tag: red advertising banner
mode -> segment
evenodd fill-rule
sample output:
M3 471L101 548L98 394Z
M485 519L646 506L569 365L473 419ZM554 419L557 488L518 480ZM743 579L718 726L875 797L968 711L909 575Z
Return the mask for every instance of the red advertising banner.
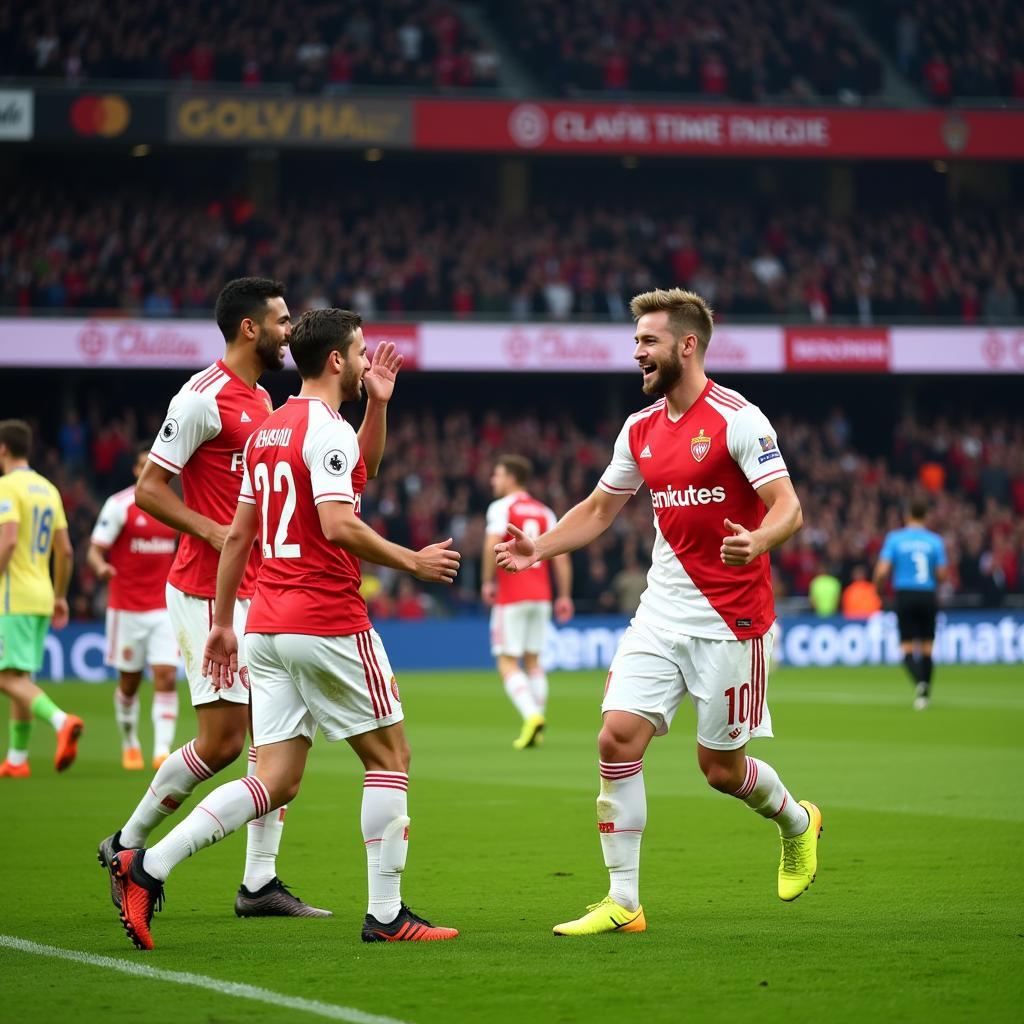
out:
M681 155L825 157L1024 159L1024 111L897 111L856 109L654 105L649 104L470 101L423 100L415 102L413 139L415 148L446 150L603 153Z
M890 333L887 327L845 327L817 326L813 327L789 327L785 329L785 357L787 370L818 372L888 372L890 364Z

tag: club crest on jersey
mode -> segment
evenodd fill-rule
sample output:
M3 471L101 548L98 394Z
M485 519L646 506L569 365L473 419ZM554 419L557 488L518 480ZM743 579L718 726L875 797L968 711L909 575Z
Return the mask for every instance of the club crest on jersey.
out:
M710 450L712 439L706 435L703 428L701 428L698 436L691 438L691 452L696 463L702 462Z
M179 426L176 420L172 418L168 418L164 423L160 431L160 439L166 442L172 441L177 435L179 431Z
M396 701L401 702L400 693L396 678L393 674L390 680L390 685L391 691Z
M343 453L339 450L331 450L324 456L324 468L333 475L343 475L347 468L347 461Z

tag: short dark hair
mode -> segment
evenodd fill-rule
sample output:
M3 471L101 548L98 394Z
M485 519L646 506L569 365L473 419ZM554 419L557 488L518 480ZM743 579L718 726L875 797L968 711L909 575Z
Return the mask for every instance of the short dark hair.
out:
M282 282L264 278L252 277L246 277L229 281L221 290L215 303L215 317L218 327L228 343L235 340L242 320L248 318L257 320L264 311L269 299L284 296L285 286Z
M5 445L13 458L27 458L32 448L32 432L28 422L16 419L0 420L0 444Z
M503 454L496 459L497 465L501 466L514 477L518 484L525 485L531 478L533 474L533 465L527 457L515 454Z
M289 345L292 356L300 375L304 380L319 377L323 371L330 352L337 351L345 358L356 331L362 325L362 317L357 312L334 308L307 310L294 326Z
M908 507L909 517L915 520L923 520L927 517L929 510L929 504L926 498L920 497L915 497L909 502Z

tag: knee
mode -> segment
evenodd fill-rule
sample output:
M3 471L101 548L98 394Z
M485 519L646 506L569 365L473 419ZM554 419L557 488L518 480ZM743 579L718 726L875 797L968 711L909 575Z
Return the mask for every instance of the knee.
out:
M244 731L239 733L231 733L217 737L200 752L209 767L216 772L221 770L234 762L245 748L246 735Z
M276 808L292 802L298 795L300 788L300 778L280 780L273 788L269 787L273 805Z
M713 762L702 766L707 783L714 789L720 792L731 795L741 788L743 781L742 777L737 778L737 772L733 766Z
M605 722L598 736L598 745L600 760L608 762L618 762L632 759L634 739L625 729Z

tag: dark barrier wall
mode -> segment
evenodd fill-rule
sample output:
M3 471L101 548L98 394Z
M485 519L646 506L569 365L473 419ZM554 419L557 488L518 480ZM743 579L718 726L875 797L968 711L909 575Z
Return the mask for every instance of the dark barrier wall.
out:
M899 647L894 613L882 613L866 621L793 617L781 619L776 658L794 667L852 666L899 663ZM487 669L493 667L485 618L385 623L379 629L395 670ZM952 612L940 615L936 644L936 661L957 664L1014 664L1024 662L1024 611ZM551 630L544 657L549 670L606 670L628 620L621 618L580 616L569 625ZM102 623L77 623L47 637L46 656L40 679L81 679L96 683L114 675L103 667L104 640Z

